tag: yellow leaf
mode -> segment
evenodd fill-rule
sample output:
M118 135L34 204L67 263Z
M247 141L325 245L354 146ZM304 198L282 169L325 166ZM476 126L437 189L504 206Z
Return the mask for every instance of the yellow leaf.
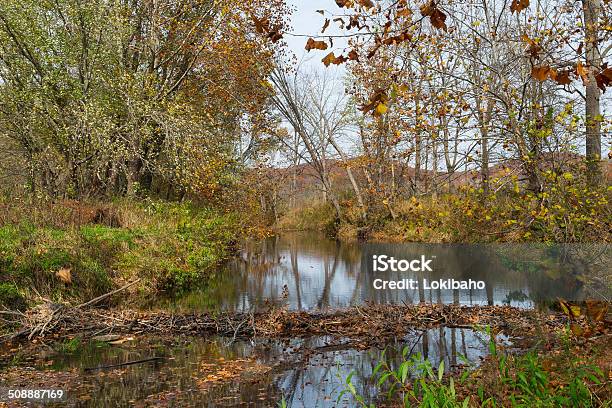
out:
M388 111L388 107L384 104L383 103L379 103L376 109L376 113L379 115L383 115Z

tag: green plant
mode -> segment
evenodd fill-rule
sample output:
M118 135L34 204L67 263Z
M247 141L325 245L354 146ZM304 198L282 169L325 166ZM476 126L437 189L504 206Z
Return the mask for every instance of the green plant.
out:
M423 359L420 354L412 355L407 347L402 350L402 362L395 368L385 360L385 351L371 374L380 392L385 393L388 399L400 400L405 407L416 406L426 408L464 408L470 406L490 407L509 406L518 408L571 406L590 407L599 406L595 399L590 386L603 384L606 375L596 365L587 363L571 354L563 356L564 360L557 363L562 368L557 372L555 381L545 368L545 360L535 351L520 355L507 354L498 346L491 327L476 328L488 337L489 359L494 365L488 374L485 385L481 379L472 380L471 375L480 370L472 366L467 368L459 375L444 375L444 361L434 370L429 360ZM344 388L337 400L349 392L361 407L372 408L373 404L367 404L351 381L353 372L344 381ZM561 341L565 345L569 340L562 335Z
M26 304L25 305L25 300L21 294L15 284L4 282L6 283L0 283L0 305L13 309L24 309Z

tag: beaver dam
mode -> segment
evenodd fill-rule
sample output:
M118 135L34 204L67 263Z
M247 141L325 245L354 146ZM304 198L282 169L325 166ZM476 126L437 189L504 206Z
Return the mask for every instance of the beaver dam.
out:
M504 253L415 244L414 253L430 253L447 262L425 279L472 278L485 281L488 289L472 291L385 291L373 289L368 269L361 264L365 253L382 249L371 244L343 244L312 235L291 234L250 245L238 258L230 261L214 283L174 298L157 299L137 309L104 307L109 298L123 297L130 287L77 306L47 303L25 312L3 312L3 324L10 322L11 332L0 338L1 386L28 388L56 386L67 391L67 400L60 406L255 406L270 407L284 401L288 407L355 406L355 402L349 394L336 401L349 374L360 395L370 401L383 401L372 374L381 358L398 365L402 360L402 351L430 361L435 368L442 362L447 373L476 366L487 360L492 338L500 348L521 352L574 321L559 309L549 308L559 297L579 301L590 288L579 280L572 280L554 268L557 264L521 248L504 248ZM605 315L601 302L591 304L596 312ZM407 277L388 274L381 277L390 281ZM383 249L387 254L399 249L389 245ZM516 253L531 257L517 260ZM560 252L548 251L552 258ZM408 276L419 280L425 276Z

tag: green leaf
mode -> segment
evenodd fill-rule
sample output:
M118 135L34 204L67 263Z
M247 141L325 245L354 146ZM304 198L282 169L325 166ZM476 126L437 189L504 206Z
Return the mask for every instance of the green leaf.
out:
M408 373L408 364L409 363L405 362L400 365L401 374L400 376L402 384L403 383L405 383Z
M380 377L377 383L378 387L382 386L382 384L384 384L387 379L391 374L390 372L386 372Z

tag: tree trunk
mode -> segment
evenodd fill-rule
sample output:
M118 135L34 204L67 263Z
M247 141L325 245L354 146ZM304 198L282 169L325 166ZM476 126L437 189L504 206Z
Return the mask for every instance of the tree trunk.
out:
M343 162L346 166L347 175L349 179L356 197L361 213L362 219L366 221L367 215L366 209L365 207L363 197L360 190L359 186L354 176L348 161L350 160L344 153L340 147L335 141L331 135L329 141L341 158Z
M586 145L587 177L590 184L595 185L601 183L601 171L600 167L601 153L601 131L600 124L601 120L600 103L600 92L595 79L595 73L601 69L601 56L598 47L598 22L601 10L601 0L583 0L583 7L585 27L585 42L586 64L588 71L588 81L586 84Z
M133 159L128 162L127 167L127 172L126 176L127 180L127 197L135 197L137 193L138 188L138 184L140 177L141 163L139 159Z

